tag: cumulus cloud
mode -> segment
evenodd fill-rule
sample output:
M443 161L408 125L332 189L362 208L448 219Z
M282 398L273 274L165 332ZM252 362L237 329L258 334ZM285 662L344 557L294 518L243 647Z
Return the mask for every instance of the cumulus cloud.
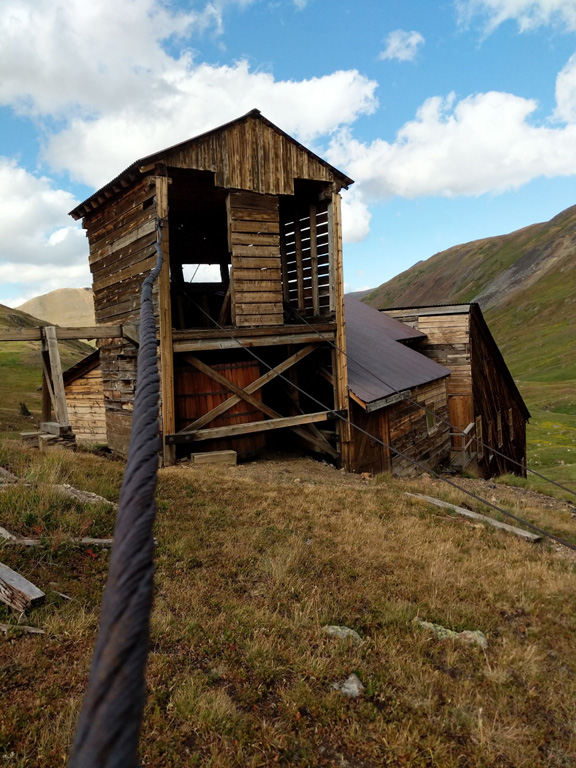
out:
M343 239L345 243L351 243L363 241L369 234L370 230L371 215L367 203L363 200L361 188L355 186L342 195L342 221Z
M505 93L489 92L457 100L454 96L429 98L419 109L415 119L402 127L393 143L377 140L369 144L358 142L346 128L333 137L328 155L331 162L346 167L348 174L356 179L364 202L395 196L399 197L477 195L489 192L501 192L519 187L536 177L572 175L576 173L576 125L570 124L563 127L532 126L529 119L536 109L537 102Z
M377 84L353 70L336 72L322 77L299 81L276 81L270 73L251 72L246 62L240 62L233 66L213 66L205 64L183 69L172 79L170 92L144 105L130 103L94 118L76 118L61 132L52 137L46 149L46 158L53 167L70 172L74 178L92 186L99 186L114 176L131 162L159 149L184 140L236 117L257 106L267 117L304 142L309 143L343 125L351 124L359 115L373 112L377 104L374 94Z
M576 30L576 0L457 0L456 4L460 20L465 23L469 23L474 16L479 15L486 19L489 31L493 30L503 23L511 20L516 21L521 31L528 31L544 25L555 24L570 30Z
M75 286L79 284L90 284L87 254L87 242L83 232L78 226L70 225L67 213L78 201L68 192L54 188L49 179L32 175L19 166L12 160L0 157L0 208L3 212L0 218L0 278L5 304L15 289L27 296L45 292L53 287Z
M379 54L379 59L384 60L413 61L418 51L419 47L423 45L425 41L424 37L417 31L407 31L399 29L391 32L385 40L386 48Z

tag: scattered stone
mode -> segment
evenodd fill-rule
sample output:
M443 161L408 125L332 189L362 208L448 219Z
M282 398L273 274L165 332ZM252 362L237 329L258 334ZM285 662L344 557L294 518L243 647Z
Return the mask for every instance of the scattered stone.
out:
M329 635L341 638L341 639L352 638L356 643L360 644L364 643L361 637L356 631L345 626L331 625L326 625L321 628L323 632Z
M14 484L19 482L19 478L8 470L0 466L0 482L10 484Z
M364 690L364 686L358 677L353 672L345 681L332 683L331 688L339 691L344 695L350 698L358 698Z
M431 631L440 639L456 639L468 644L476 644L484 649L488 647L488 642L486 636L480 630L465 630L461 632L457 632L446 628L440 625L422 620L416 617L413 622L420 626Z

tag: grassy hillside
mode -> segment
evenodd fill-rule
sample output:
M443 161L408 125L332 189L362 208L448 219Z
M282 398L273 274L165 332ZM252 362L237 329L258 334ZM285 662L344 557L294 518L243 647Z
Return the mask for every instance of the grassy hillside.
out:
M555 217L549 222L534 225L510 234L459 245L435 255L370 292L363 300L374 307L404 306L479 301L489 325L533 415L529 431L529 462L556 478L576 484L576 205Z
M431 480L370 482L302 458L225 468L183 466L161 470L159 479L155 591L141 764L158 768L263 768L270 766L313 768L408 766L419 768L570 766L576 762L573 722L575 691L576 576L570 555L451 517L449 513L405 497L404 490L415 490L456 502L459 496ZM0 445L0 463L33 485L8 488L0 495L0 521L11 531L45 538L41 548L3 547L2 560L47 591L47 602L20 622L45 629L46 635L0 635L0 761L12 768L54 768L65 765L94 642L109 552L70 546L69 535L107 536L114 522L109 508L62 500L46 484L63 481L117 500L123 464L81 453L54 452L43 455L6 442ZM576 525L568 507L498 486L491 491L499 503L576 541ZM453 630L481 630L488 638L487 650L452 639L440 640L413 622L417 617ZM360 699L348 699L332 686L353 673L360 678L365 689ZM321 629L326 625L344 625L356 631L363 642L329 636ZM0 607L0 622L17 623L6 608Z
M40 342L21 341L23 342L0 342L0 417L5 421L11 419L13 412L19 408L19 404L24 402L31 412L39 411L41 404L41 394L38 390L41 384ZM0 329L9 329L28 328L47 325L46 322L18 310L0 304ZM81 342L60 342L59 347L63 368L67 367L91 352L93 348Z

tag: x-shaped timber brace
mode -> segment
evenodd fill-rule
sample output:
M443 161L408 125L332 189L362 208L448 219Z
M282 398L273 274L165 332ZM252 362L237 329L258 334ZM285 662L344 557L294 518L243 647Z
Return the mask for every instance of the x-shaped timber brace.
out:
M190 354L184 354L182 359L233 393L229 398L175 434L166 436L166 443L171 445L258 432L282 428L289 428L316 451L338 458L339 454L314 424L336 418L341 412L331 411L323 411L312 413L302 413L297 416L285 417L253 396L256 391L295 365L318 348L320 344L310 344L302 348L243 389L239 387L217 371ZM265 421L251 422L222 427L204 429L205 426L237 404L241 399L270 418Z

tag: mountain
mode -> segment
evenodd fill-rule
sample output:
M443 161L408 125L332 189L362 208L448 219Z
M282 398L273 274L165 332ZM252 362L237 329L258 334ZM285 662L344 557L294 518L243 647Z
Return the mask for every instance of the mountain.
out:
M0 420L4 421L12 417L7 414L23 402L32 410L39 409L41 397L38 389L41 383L40 341L16 341L4 342L0 341ZM47 322L17 309L7 307L0 304L0 329L7 330L46 326ZM59 348L63 369L68 367L93 351L93 347L79 341L60 341Z
M547 222L533 225L511 233L458 245L434 255L368 293L362 300L372 306L380 308L395 306L426 305L478 301L509 365L516 376L532 381L555 381L576 379L576 205Z
M95 324L92 288L65 288L52 291L48 293L34 298L20 305L17 309L53 324L64 326L90 326Z

